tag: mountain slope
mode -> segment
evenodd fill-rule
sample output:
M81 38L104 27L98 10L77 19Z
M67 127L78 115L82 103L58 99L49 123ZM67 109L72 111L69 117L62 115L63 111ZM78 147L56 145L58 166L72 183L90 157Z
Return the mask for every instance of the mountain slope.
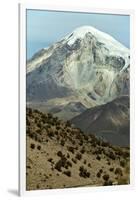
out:
M123 97L119 97L111 102L108 103L104 105L98 106L94 108L91 108L85 111L81 114L73 118L71 121L77 127L81 128L84 132L91 133L95 134L98 137L102 138L106 140L112 144L122 146L129 146L130 138L130 131L129 110L129 97L127 96L121 96Z
M27 158L26 169L26 186L27 190L49 189L54 188L63 188L85 186L120 185L125 184L129 184L129 149L116 147L97 139L92 135L87 135L78 129L74 128L69 122L64 122L53 116L49 113L45 114L38 111L27 108L26 122L27 124L27 150L26 154Z
M45 102L48 106L50 100L55 98L61 99L63 108L67 106L67 102L71 105L79 99L83 106L87 108L93 107L110 101L121 95L128 94L129 92L129 67L130 61L129 50L109 35L89 26L85 26L76 29L70 34L66 36L60 41L54 44L50 47L46 49L43 49L34 55L31 60L28 61L27 66L27 101L31 107L35 107L35 104L39 102ZM53 103L53 108L58 107L57 103ZM72 103L71 97L74 96L74 99ZM73 111L70 116L73 117ZM66 101L62 100L66 97ZM58 114L62 116L61 112ZM60 100L59 105L60 107Z

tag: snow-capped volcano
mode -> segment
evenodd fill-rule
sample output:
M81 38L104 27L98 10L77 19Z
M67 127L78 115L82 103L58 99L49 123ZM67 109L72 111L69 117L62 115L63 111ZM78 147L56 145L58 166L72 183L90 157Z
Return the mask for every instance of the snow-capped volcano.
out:
M76 29L70 34L66 36L58 42L54 44L50 47L46 49L43 49L34 55L31 60L28 61L27 68L27 102L39 102L43 101L47 104L52 98L52 103L54 100L53 106L58 106L56 102L63 102L59 104L61 107L71 103L73 98L73 102L80 102L85 108L94 106L102 104L112 100L121 95L129 93L129 64L130 62L129 49L128 49L109 35L98 30L90 26L84 26Z
M124 51L124 48L126 48L127 53L129 50L116 40L111 36L108 34L98 30L95 28L91 26L84 26L80 27L76 29L70 34L65 38L68 40L68 45L72 45L77 39L83 39L87 33L88 34L95 36L99 42L100 42L107 45L109 49L110 47L112 50L113 51L117 49L116 46L120 47L119 48L119 51Z

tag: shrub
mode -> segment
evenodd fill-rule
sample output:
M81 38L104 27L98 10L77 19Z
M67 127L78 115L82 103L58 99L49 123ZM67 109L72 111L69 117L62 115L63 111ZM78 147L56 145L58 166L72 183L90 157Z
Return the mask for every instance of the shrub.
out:
M88 136L86 135L84 135L84 138L87 142L88 140Z
M71 124L70 121L67 120L66 122L66 126L69 126L70 128Z
M67 161L66 164L71 167L72 167L72 163L69 161Z
M90 176L90 172L87 171L87 169L85 169L82 165L79 170L80 170L80 174L79 172L80 177L87 178L91 177Z
M56 163L55 168L56 169L59 171L61 171L61 167L63 167L67 166L66 162L67 160L63 155L60 160Z
M101 145L101 141L99 140L97 140L97 145L101 146L99 145Z
M95 175L99 178L101 177L101 173L99 172Z
M114 183L110 180L106 181L105 181L103 185L106 186L114 185L112 184Z
M120 168L116 168L115 173L116 174L122 176L123 174L122 169Z
M45 126L47 127L45 128L50 129L51 127L51 125L49 124Z
M93 147L96 147L96 142L93 142L92 146L93 144Z
M47 160L52 163L52 160L54 159L50 158Z
M114 171L114 168L112 168L108 169L112 172Z
M41 122L38 122L37 125L41 130L42 126Z
M97 174L97 177L100 178L103 171L101 168Z
M58 131L55 131L55 135L58 135Z
M38 135L36 134L34 134L34 140L37 141L38 141Z
M48 113L48 118L52 118L52 114L50 113Z
M57 127L56 125L56 129L59 130L60 128L59 124Z
M38 114L42 114L41 113L39 110L35 109L34 108L34 112Z
M78 147L76 145L75 149L78 150Z
M88 163L86 162L88 161L84 160L84 164Z
M72 157L72 160L76 165L77 161L77 160L73 158Z
M88 167L91 167L91 165L92 164L88 163Z
M73 155L74 153L74 148L70 146L67 147L68 151L70 151Z
M109 180L109 175L108 174L104 174L103 177L104 180L107 181Z
M72 144L75 145L77 143L74 141L72 141Z
M38 150L41 150L41 146L39 144L37 147Z
M32 114L32 110L33 109L29 108L26 110L28 111L28 115L31 116Z
M102 148L98 148L94 153L94 154L98 154L96 155L102 154L103 149Z
M34 133L29 132L29 134L27 131L27 135L28 133L30 137L33 138L34 138Z
M116 157L112 151L110 151L108 155L108 157L112 159L113 160L117 159L116 158Z
M40 188L39 184L37 184L36 187L38 190Z
M70 131L70 129L66 129L66 132L69 133Z
M65 168L68 169L68 165L65 165Z
M83 144L83 140L80 140L79 145L82 146Z
M51 130L49 133L48 131L48 135L50 138L54 137L54 134Z
M110 145L108 142L102 141L102 144L100 144L104 147L109 147Z
M81 160L82 156L81 154L77 153L76 155L76 159Z
M101 173L104 171L101 169L98 171Z
M26 122L27 126L30 126L30 123L28 118L27 117Z
M63 140L62 139L60 143L63 147L65 145L65 141Z
M66 176L71 177L71 172L69 171L65 171L63 172Z
M83 147L80 152L83 154L85 153L85 149Z
M36 132L37 133L41 135L42 131L41 129L37 129Z
M126 161L122 160L121 159L120 164L122 167L125 167L125 162Z
M54 126L55 125L54 122L51 122L51 125Z
M101 158L99 155L97 156L96 157L97 160L101 160Z
M62 157L63 155L61 151L58 151L57 154L59 157Z
M70 156L68 152L67 154L67 158L70 158Z
M31 146L30 144L31 149L34 149L35 148L35 144L31 143Z
M59 141L60 137L58 135L57 137L57 141Z
M55 166L55 169L59 171L61 171L62 164L61 161L58 161Z
M74 137L76 137L76 139L80 140L81 138L80 134L78 134Z

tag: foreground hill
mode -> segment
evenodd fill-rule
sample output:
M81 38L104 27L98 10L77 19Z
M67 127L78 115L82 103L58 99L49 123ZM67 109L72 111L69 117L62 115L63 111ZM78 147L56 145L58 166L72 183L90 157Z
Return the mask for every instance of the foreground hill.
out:
M116 147L97 139L92 134L88 135L84 134L81 130L73 127L69 122L70 121L64 122L48 113L44 114L38 111L27 108L27 157L26 170L27 190L45 189L56 188L60 188L84 186L95 186L110 185L129 184L129 149Z

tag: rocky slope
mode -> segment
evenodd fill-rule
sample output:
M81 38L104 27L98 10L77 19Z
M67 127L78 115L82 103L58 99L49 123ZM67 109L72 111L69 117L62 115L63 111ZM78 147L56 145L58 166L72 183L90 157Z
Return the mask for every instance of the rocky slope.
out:
M86 109L109 102L119 96L129 94L129 67L130 61L129 50L109 35L89 26L85 26L76 29L70 34L66 36L60 41L54 44L50 47L46 49L43 49L34 55L31 60L28 61L27 66L27 101L29 106L43 110L47 108L61 118L67 118L69 119L81 113L81 109L76 110L76 105L81 104L81 107ZM68 112L64 115L64 111L66 108Z
M49 189L54 188L63 188L83 186L89 186L116 185L129 184L129 148L121 148L112 146L107 143L97 139L92 135L87 135L83 133L80 129L75 128L68 122L70 121L64 122L48 113L44 114L38 111L27 108L27 116L26 120L27 126L27 151L26 174L26 186L27 190Z
M82 128L80 129L87 133L92 133L101 138L111 143L112 144L122 146L129 146L130 140L130 124L129 117L130 119L129 112L129 97L127 96L122 96L106 104L91 108L85 111L81 114L73 118L71 121L77 127Z

